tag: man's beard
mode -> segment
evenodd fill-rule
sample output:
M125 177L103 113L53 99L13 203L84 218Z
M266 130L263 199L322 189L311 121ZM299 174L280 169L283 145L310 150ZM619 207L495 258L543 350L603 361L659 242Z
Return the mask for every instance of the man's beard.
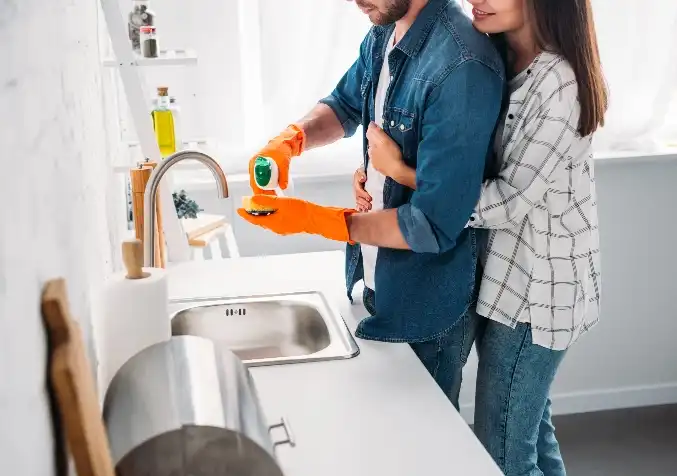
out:
M380 26L389 25L403 18L408 12L411 4L411 0L390 0L385 12L376 9L376 18L370 18L373 23ZM360 4L359 0L357 4Z

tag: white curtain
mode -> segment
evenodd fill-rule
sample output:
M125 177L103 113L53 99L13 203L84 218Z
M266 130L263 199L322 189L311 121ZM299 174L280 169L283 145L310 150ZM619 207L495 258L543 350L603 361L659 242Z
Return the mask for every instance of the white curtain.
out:
M601 152L612 150L636 150L640 152L651 152L670 142L677 142L677 0L592 0L604 69L611 93L606 127L599 131L596 137L596 149ZM356 7L354 3L340 0L261 0L262 41L267 132L273 133L308 110L320 98L327 94L342 74L357 56L358 46L369 26L367 18Z
M321 98L329 94L342 76L358 56L360 43L370 27L369 19L357 9L354 3L342 0L260 0L264 99L267 132L273 133L304 114Z
M610 105L606 120L606 127L596 135L596 147L597 151L618 150L636 150L640 152L652 152L677 139L677 0L592 0L603 65L610 90Z

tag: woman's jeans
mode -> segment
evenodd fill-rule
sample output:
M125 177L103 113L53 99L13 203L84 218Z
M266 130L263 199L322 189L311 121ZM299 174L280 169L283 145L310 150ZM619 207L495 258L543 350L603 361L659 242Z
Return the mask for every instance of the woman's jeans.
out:
M480 321L474 317L474 312L468 311L449 331L433 340L410 344L410 346L439 386L444 392L455 407L459 408L459 395L462 378L462 371L472 347ZM374 299L374 292L365 286L363 297L363 302L367 310L372 316L375 312Z
M530 325L520 322L515 329L477 315L473 312L476 320L481 321L476 342L479 360L476 390L476 399L474 429L477 436L506 476L565 476L566 473L551 419L551 404L549 393L552 381L566 352L555 351L533 344Z
M565 476L566 474L551 418L549 391L556 372L565 354L561 351L554 351L533 344L530 325L520 322L515 329L477 315L472 307L448 333L431 341L411 344L412 349L457 409L463 369L475 339L479 360L476 389L475 417L474 426L476 435L506 476ZM364 305L371 315L375 313L373 292L366 287L363 296Z

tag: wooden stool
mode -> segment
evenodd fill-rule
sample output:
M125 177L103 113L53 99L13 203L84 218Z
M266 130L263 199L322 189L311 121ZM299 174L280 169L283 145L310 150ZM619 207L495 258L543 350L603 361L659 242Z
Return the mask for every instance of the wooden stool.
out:
M188 239L189 245L192 251L194 260L215 260L224 258L223 249L225 248L228 253L228 258L236 258L240 257L239 250L237 245L232 227L226 220L224 216L216 215L200 214L197 219L187 219L181 220Z

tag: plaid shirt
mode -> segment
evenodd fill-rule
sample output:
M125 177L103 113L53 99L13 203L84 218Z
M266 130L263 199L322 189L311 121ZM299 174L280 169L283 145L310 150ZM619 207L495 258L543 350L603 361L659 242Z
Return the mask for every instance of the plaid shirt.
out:
M598 226L595 185L591 148L591 137L581 137L577 131L580 113L575 75L569 64L560 56L546 52L538 56L530 67L510 82L510 99L503 126L497 133L495 175L484 183L480 199L470 220L469 226L491 230L483 259L484 269L478 300L478 314L515 328L518 322L530 322L534 343L553 350L565 350L583 333L597 323L599 314L600 274Z

